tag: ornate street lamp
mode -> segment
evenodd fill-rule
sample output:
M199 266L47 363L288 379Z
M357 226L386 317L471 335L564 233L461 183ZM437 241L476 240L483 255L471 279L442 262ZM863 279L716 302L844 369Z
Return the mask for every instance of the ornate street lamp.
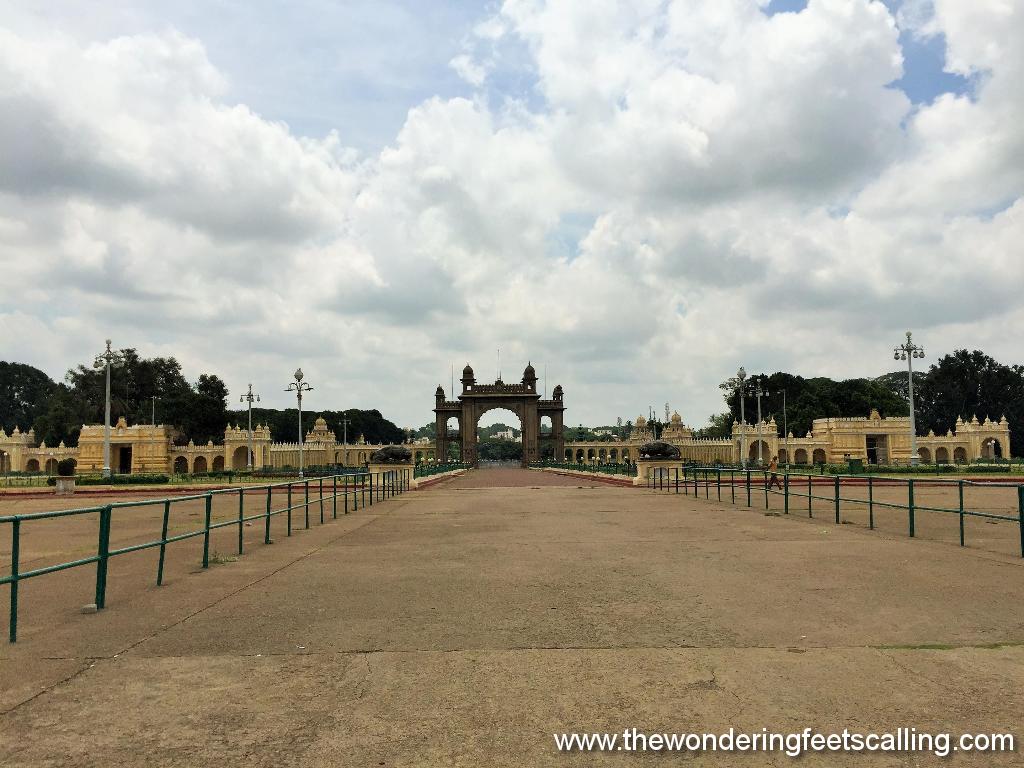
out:
M912 466L916 466L920 463L917 451L917 440L915 420L913 369L913 358L923 358L925 354L923 346L913 344L911 331L906 331L906 342L894 348L894 360L904 360L908 362L909 403L911 451L910 462Z
M762 447L763 443L762 436L762 423L761 398L770 396L770 393L762 388L761 378L756 381L755 389L755 393L757 400L757 411L758 425L757 429L758 441L758 464L763 465Z
M248 384L248 393L240 397L240 402L245 402L249 405L247 406L248 414L248 449L246 469L251 472L253 468L253 442L252 419L252 412L253 402L260 402L260 397L258 393L254 395L251 383ZM301 437L301 426L300 428L300 439Z
M111 476L110 458L111 418L111 367L123 367L125 360L124 355L111 349L111 340L107 338L105 351L94 359L94 369L98 370L105 369L106 373L105 394L105 415L102 477L107 478Z
M343 442L344 446L343 451L343 466L348 466L348 448L347 427L352 421L346 417L342 418L343 428Z
M294 374L295 381L290 384L285 391L295 391L297 396L298 408L299 444L299 479L303 479L303 443L302 420L302 393L314 390L309 384L303 381L304 375L300 367Z
M786 392L783 388L781 391L783 401L784 430L786 450L786 458L785 467L788 472L791 457L789 438L786 398Z
M745 380L747 376L745 368L741 366L738 371L736 378L736 387L740 402L740 410L741 422L740 426L741 448L741 465L745 471L747 467L746 436L745 425L744 396Z
M162 399L158 396L154 395L151 398L151 422L153 426L156 426L155 413L155 404L157 400Z

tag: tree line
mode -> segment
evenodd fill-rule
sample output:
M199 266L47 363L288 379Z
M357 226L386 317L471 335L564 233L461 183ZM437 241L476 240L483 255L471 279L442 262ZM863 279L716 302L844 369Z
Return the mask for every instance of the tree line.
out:
M155 423L171 425L176 443L221 441L228 423L247 426L247 410L228 410L229 388L216 374L202 374L193 382L188 381L175 357L142 358L132 347L120 350L125 364L111 369L111 423L123 416L130 425ZM105 370L82 364L67 371L63 381L55 382L44 372L30 365L0 361L0 426L9 434L16 427L25 432L34 428L36 439L51 445L76 445L82 424L103 424L105 403ZM309 431L316 415L322 415L340 440L344 430L344 419L348 419L348 435L353 443L361 434L370 443L401 442L405 436L402 430L375 410L351 410L304 413L304 431ZM297 442L299 433L297 409L253 408L253 423L269 424L274 441Z
M974 416L996 420L1005 415L1010 424L1011 447L1019 454L1024 438L1024 366L1002 364L981 351L961 349L942 357L925 371L915 371L914 378L916 427L925 434L930 428L940 435L955 427L958 416L968 421ZM771 394L761 398L762 415L767 419L774 417L781 433L784 427L783 397L785 397L785 424L798 438L810 431L814 418L867 416L874 407L884 416L908 416L909 375L904 369L873 378L861 378L838 381L823 377L807 378L784 372L754 375L748 378L744 408L746 420L752 424L756 419L756 399L753 394L756 383ZM711 417L709 425L696 433L702 437L730 437L732 421L740 419L740 401L734 379L721 383L728 411Z

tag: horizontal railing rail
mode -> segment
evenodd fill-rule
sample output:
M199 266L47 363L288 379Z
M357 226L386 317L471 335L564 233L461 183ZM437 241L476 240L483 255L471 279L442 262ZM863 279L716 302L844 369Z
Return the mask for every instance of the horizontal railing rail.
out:
M868 528L876 529L876 508L906 511L907 517L906 528L909 538L917 537L917 515L922 512L956 515L959 522L959 545L966 546L965 520L973 518L1016 524L1019 530L1020 554L1024 559L1024 483L1005 481L882 476L858 474L825 476L809 473L778 472L774 474L767 470L700 466L685 466L681 468L655 468L644 480L649 489L685 494L754 507L756 496L758 507L762 496L764 509L770 509L769 498L776 497L782 500L782 514L789 515L797 503L806 500L806 515L814 518L814 501L826 502L836 525L841 524L843 505L861 505L868 513ZM972 489L988 492L1000 489L1009 490L1005 506L1013 510L1007 514L971 508L965 501L965 493ZM943 489L956 492L957 505L953 507L922 503L920 494L923 489ZM904 490L906 502L881 499L876 496L877 489L895 489ZM866 497L848 495L853 488L864 489Z
M627 463L601 463L579 462L557 462L549 460L529 463L531 468L549 468L585 472L636 477L636 465Z
M366 471L309 478L259 486L249 485L164 498L117 502L88 507L0 516L0 526L10 525L11 561L9 574L0 576L0 585L9 585L9 642L17 642L20 582L57 572L95 564L95 606L98 611L106 607L108 565L110 558L150 549L159 549L156 577L157 586L163 586L168 545L202 536L202 568L209 568L211 533L222 528L237 526L237 555L244 553L244 529L247 524L263 523L263 544L271 544L272 518L284 515L286 536L292 536L297 511L302 515L303 528L309 529L318 511L320 524L337 517L395 496L409 490L409 473L401 469L370 473ZM94 515L99 519L96 553L85 557L26 570L21 569L21 547L24 526L50 520ZM162 507L160 538L111 547L113 516L116 511L155 506ZM203 503L202 527L169 536L170 520L174 507L198 501ZM213 520L214 500L237 497L237 513L224 520ZM266 495L257 513L246 514L245 497ZM285 494L285 506L274 505L274 494Z

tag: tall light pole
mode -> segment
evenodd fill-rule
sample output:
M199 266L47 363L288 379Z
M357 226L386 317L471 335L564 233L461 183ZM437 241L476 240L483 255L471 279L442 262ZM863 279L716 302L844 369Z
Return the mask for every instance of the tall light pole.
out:
M110 459L111 417L111 367L122 367L125 358L122 354L111 349L111 340L107 338L105 351L94 359L94 369L99 370L105 368L106 372L105 395L105 412L103 458L102 476L108 479L111 475Z
M294 374L295 381L289 384L285 391L295 391L297 396L298 408L299 444L299 480L304 477L303 455L302 410L302 393L313 389L309 384L303 381L304 375L300 367Z
M248 384L248 393L240 397L240 402L246 402L248 405L248 449L246 469L251 472L253 468L253 442L252 419L252 412L253 402L260 402L260 397L258 393L254 395L251 383ZM301 426L300 428L300 439L301 437Z
M757 400L757 411L758 425L757 429L758 441L758 463L763 465L762 447L763 443L762 436L762 425L761 398L770 396L769 392L763 389L760 377L755 384L755 393Z
M343 453L343 465L347 467L347 454L348 450L347 429L348 425L352 422L347 417L343 417L342 421L343 423L343 442L344 446Z
M789 435L787 417L786 392L784 389L781 391L783 400L784 430L786 450L786 459L785 466L788 471L790 460L790 452Z
M913 370L913 358L923 358L925 354L923 346L913 344L911 331L906 331L906 342L894 348L894 360L906 360L908 364L908 381L911 451L910 460L911 466L916 466L920 463L917 451L917 441L915 420Z
M155 413L155 404L157 400L162 399L158 396L154 395L151 398L151 422L153 426L156 426Z
M747 375L744 367L741 366L738 371L736 379L737 383L737 390L740 400L740 410L741 422L740 426L741 448L741 463L744 471L747 467L746 436L745 429L744 392L745 380Z

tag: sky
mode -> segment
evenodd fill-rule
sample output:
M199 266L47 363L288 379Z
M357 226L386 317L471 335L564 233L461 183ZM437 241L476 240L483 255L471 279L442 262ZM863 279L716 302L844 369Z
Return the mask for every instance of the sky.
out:
M299 365L312 387L306 409L376 408L402 427L431 422L435 388L471 362L481 382L501 378L517 382L531 360L547 389L563 385L570 424L634 419L668 403L696 428L725 408L718 385L738 369L849 378L893 371L892 349L910 328L931 361L959 347L982 349L1005 363L1024 363L1014 329L1024 326L1024 45L1024 3L1019 0L515 0L501 2L382 0L25 1L0 0L0 358L37 365L55 378L102 351L104 338L148 356L174 355L190 379L209 371L224 377L235 403L250 381L270 407L293 404L285 388Z

